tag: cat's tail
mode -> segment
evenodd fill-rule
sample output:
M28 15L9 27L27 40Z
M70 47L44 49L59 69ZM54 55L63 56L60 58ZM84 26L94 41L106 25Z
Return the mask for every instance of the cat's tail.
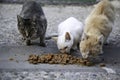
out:
M52 34L54 35L46 36L45 38L46 40L53 39L54 41L54 37L58 37L58 35L56 34Z

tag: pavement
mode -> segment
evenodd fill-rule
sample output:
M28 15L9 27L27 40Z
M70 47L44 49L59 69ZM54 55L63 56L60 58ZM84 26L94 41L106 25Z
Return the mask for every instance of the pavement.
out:
M0 80L120 80L120 40L120 22L119 24L120 18L120 8L118 5L116 8L116 18L115 25L111 34L108 40L109 40L110 44L105 46L104 47L104 53L102 56L103 60L104 59L103 63L105 63L106 67L100 67L100 63L96 63L96 65L88 67L89 66L73 65L60 65L52 64L54 65L48 64L39 64L37 65L29 64L27 60L29 55L32 54L38 54L55 53L55 54L59 52L57 48L56 44L52 39L46 40L47 47L41 47L37 45L38 41L34 41L32 46L25 46L21 39L21 35L19 33L17 29L17 25L16 16L20 11L22 6L17 4L0 4L0 53ZM48 22L48 26L47 30L46 37L52 35L57 34L57 25L62 21L71 16L75 17L79 20L83 22L92 9L94 7L90 6L83 7L81 6L59 6L47 5L42 7L46 15ZM76 56L81 57L79 50L78 50L70 54Z
M119 80L120 78L120 56L119 51L120 53L120 48L118 47L113 47L105 46L104 49L104 53L102 59L104 59L105 60L101 62L107 66L103 67L100 67L100 63L97 63L93 66L87 67L89 66L75 65L69 65L47 64L41 64L33 65L35 64L30 64L27 60L30 54L35 54L39 55L41 54L52 53L56 54L59 53L59 52L55 43L53 40L47 40L46 43L47 43L47 47L41 47L36 45L30 46L1 46L0 49L0 80ZM73 52L71 55L79 57L81 57L79 51L80 50Z

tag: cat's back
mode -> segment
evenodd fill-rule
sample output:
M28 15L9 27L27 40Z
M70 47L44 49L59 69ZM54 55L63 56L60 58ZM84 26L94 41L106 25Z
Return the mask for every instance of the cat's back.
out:
M114 22L115 16L115 12L114 7L109 0L103 0L101 1L97 4L96 4L94 9L93 10L87 18L86 21L90 21L88 20L93 19L93 17L97 16L101 16L101 15L106 17L112 22Z
M78 21L76 18L72 17L69 18L59 24L58 29L59 30L63 32L64 31L71 31L80 30L81 29L83 25L82 22Z
M111 30L111 25L109 25L110 23L113 24L114 22L115 17L114 8L112 4L111 4L109 0L102 0L102 1L95 5L95 7L91 13L87 18L85 22L85 31L87 32L91 30L91 32L94 32L93 29L96 30L97 29L101 31L102 30L103 32L103 29L106 33L107 30Z
M30 18L34 16L33 15L37 14L38 15L44 15L43 11L40 5L41 4L36 3L38 2L32 1L26 1L23 5L22 10L20 14L21 16L22 17L26 19L26 18Z

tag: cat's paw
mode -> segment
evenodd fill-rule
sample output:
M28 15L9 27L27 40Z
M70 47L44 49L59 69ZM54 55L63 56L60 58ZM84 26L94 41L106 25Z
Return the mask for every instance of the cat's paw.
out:
M104 55L102 54L104 53L102 49L99 54L100 55Z
M110 44L109 40L108 42L107 40L104 44L105 46L106 44L106 46Z
M31 41L30 40L26 40L26 45L29 46L31 45Z
M47 44L43 43L38 44L43 47L46 47L46 45Z

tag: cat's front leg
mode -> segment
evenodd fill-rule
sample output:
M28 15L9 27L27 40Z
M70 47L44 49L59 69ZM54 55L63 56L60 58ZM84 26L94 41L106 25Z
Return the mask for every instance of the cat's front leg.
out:
M73 43L72 49L75 50L79 49L79 43L75 43L74 45Z
M107 39L104 43L104 45L109 45L110 43L109 39L108 41Z
M29 46L31 45L31 40L26 40L26 45Z
M110 41L108 39L109 34L106 38L105 36L104 43L104 45L109 45Z
M102 49L100 52L100 55L104 53Z
M45 41L45 37L41 36L43 37L40 37L40 44L38 45L45 47L46 47Z
M102 55L105 52L103 51L103 47L100 49L100 52L99 55ZM103 45L102 45L103 46Z
M73 45L70 51L71 52L75 52L77 50L77 46L75 45Z

